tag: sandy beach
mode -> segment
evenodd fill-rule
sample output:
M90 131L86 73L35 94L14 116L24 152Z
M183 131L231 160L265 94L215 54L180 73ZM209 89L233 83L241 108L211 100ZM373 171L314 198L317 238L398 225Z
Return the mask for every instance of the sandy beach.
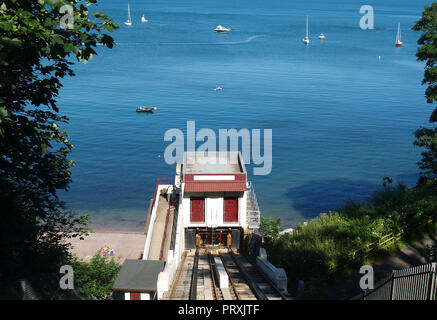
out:
M114 257L119 263L123 263L125 259L139 259L144 249L146 237L142 232L132 232L103 230L93 230L93 232L91 233L82 240L76 238L69 240L73 247L71 253L77 255L80 260L89 261L96 252L100 249L106 247L114 250Z

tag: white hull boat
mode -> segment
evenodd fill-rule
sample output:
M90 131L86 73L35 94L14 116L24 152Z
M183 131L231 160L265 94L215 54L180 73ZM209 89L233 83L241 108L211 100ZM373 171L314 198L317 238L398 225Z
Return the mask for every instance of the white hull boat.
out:
M127 26L131 26L132 24L130 12L130 7L128 2L128 18L126 22L125 20L124 24Z
M216 32L228 32L232 30L232 28L227 28L221 25L219 25L213 30Z

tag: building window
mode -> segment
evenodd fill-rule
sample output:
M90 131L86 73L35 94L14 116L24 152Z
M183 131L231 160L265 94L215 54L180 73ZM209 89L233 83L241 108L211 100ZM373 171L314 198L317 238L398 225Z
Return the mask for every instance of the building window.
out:
M191 222L205 222L205 198L190 198L190 204L191 208L190 211L191 213L190 218Z
M224 207L223 222L238 222L238 198L233 197L235 198L224 198Z

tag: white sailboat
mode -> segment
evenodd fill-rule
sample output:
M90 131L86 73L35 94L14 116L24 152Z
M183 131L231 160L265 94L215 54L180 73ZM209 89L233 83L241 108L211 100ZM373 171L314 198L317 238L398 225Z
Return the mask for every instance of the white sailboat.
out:
M396 44L395 42L396 47L401 47L403 45L402 40L402 36L401 32L400 23L398 23L398 27L396 39Z
M130 7L128 2L128 20L123 23L127 26L131 26L132 24L130 12Z
M302 39L303 43L307 44L308 45L310 41L309 39L308 32L308 17L307 15L306 26L306 37Z
M144 13L141 18L141 22L144 23L144 22L148 22L149 21L145 18Z

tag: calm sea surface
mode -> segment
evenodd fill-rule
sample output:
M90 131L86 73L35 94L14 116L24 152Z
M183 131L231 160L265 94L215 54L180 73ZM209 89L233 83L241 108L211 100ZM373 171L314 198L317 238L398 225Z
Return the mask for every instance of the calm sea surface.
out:
M383 175L413 185L418 171L416 164L420 157L420 149L413 146L413 130L426 123L432 109L426 103L422 84L423 64L415 61L418 35L410 29L419 18L427 1L377 1L373 3L347 0L324 1L284 0L267 1L251 0L230 1L178 0L130 0L133 27L123 25L127 17L127 0L101 0L99 7L121 26L113 35L118 44L113 50L98 47L98 55L85 65L79 63L74 67L77 76L66 80L59 97L59 107L71 120L65 127L75 147L70 157L77 162L70 191L62 195L70 209L91 214L93 220L107 227L143 229L148 201L153 196L157 177L173 176L176 168L165 163L162 155L168 143L163 140L166 129L178 128L185 132L187 120L196 120L196 129L211 128L218 134L218 129L273 129L273 171L267 176L253 176L253 166L248 166L249 177L253 182L263 215L281 218L283 227L289 227L340 206L348 199L364 202L381 184ZM359 8L365 4L372 4L375 10L375 30L361 30ZM135 113L137 105L158 105L158 111L152 115ZM401 49L394 46L398 21L401 23L404 45ZM306 47L301 41L305 34L305 15L309 15L310 45ZM217 34L212 31L219 24L234 28L229 34ZM220 94L212 90L219 85L225 88ZM140 19L143 13L150 22L141 24ZM323 32L327 39L321 42L317 36Z

